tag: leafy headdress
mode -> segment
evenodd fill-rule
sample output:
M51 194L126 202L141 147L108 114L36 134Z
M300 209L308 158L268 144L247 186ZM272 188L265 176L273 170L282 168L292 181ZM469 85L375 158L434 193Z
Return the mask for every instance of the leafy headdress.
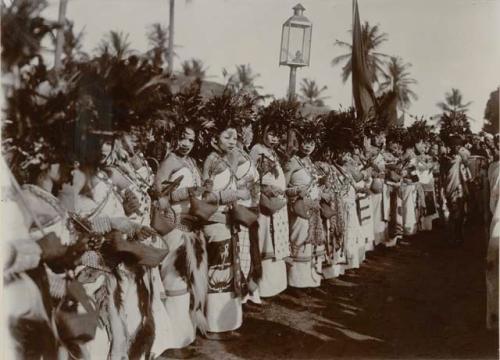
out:
M203 113L203 125L199 132L200 141L204 154L199 154L207 156L211 149L211 145L213 138L228 128L234 128L239 132L244 127L253 124L255 115L256 99L252 95L244 93L236 93L227 87L221 95L214 96L207 101L202 109Z
M322 116L323 132L323 143L325 148L334 153L338 153L353 150L355 146L362 144L364 131L364 127L362 123L356 119L354 110L352 107L346 110L332 111Z

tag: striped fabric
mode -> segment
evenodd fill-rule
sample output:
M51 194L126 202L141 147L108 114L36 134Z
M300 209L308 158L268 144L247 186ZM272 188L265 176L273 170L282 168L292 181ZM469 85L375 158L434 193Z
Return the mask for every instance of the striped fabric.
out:
M357 203L357 211L360 224L362 227L366 222L366 221L370 220L372 215L371 213L370 204L370 199L368 195L367 194L359 193L358 196L356 203Z

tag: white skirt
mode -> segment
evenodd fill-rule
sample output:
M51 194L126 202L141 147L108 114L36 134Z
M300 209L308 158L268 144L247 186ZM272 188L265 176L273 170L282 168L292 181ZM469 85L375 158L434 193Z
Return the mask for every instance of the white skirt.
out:
M175 326L175 331L172 331L170 338L172 343L171 347L177 349L186 347L192 343L193 343L196 337L196 332L190 316L190 293L184 293L186 294L175 296L167 296L164 304L170 319Z
M227 293L209 293L207 297L207 310L208 332L225 332L235 330L241 327L243 318L242 313L241 298L235 298L233 293L225 292Z
M286 264L284 260L279 260L267 259L262 261L262 278L259 282L259 293L261 297L271 297L277 295L283 291L287 288L287 273Z

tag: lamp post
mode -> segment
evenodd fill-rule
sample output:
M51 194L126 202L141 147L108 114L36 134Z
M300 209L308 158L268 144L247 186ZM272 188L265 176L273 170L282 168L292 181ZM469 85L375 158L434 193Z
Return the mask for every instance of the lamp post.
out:
M290 101L295 98L296 78L297 67L309 66L310 60L310 53L312 29L312 23L302 13L306 10L301 4L297 4L293 9L294 13L282 26L282 31L280 55L280 61L279 65L285 65L290 67L290 71L288 97Z

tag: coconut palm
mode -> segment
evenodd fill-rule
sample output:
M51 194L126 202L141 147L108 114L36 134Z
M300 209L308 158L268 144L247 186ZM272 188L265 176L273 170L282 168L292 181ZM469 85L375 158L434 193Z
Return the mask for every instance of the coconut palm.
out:
M270 97L270 95L261 95L259 92L263 87L255 84L256 79L260 77L260 73L255 73L249 64L245 65L236 65L236 71L231 74L224 68L222 71L224 77L226 81L226 86L233 91L237 93L247 93L252 95L260 99L264 99Z
M377 50L384 42L388 40L388 35L384 32L380 32L379 25L371 26L366 20L362 27L362 37L367 65L370 72L370 78L372 82L376 82L380 74L383 74L384 70L384 58L388 58L388 55L378 52ZM342 55L335 57L331 63L333 67L341 63L345 63L342 70L342 79L344 83L348 80L352 72L352 44L344 41L336 40L333 46L336 46L348 49L348 52ZM352 29L348 32L352 33Z
M169 33L168 42L168 53L167 51L168 72L171 73L173 72L173 58L175 54L174 51L175 46L174 43L174 33L175 27L174 23L175 17L175 0L169 0L169 20L168 35ZM186 3L190 3L192 0L185 0Z
M384 80L380 83L379 92L392 91L396 94L398 102L398 107L402 110L408 109L412 101L418 99L418 97L414 91L409 88L418 82L415 79L411 78L408 69L413 65L410 63L406 63L399 57L395 57L393 56L387 64L387 69L382 75Z
M168 57L169 50L168 43L169 39L169 35L168 28L164 27L159 23L153 23L149 28L147 34L147 38L151 48L148 52L149 57L151 58L155 66L161 67Z
M228 84L232 87L238 91L243 90L255 90L260 89L263 87L255 85L255 80L261 76L259 73L254 73L254 72L249 64L245 65L237 65L235 73L229 75ZM228 74L226 69L223 69L223 74L226 78Z
M192 59L190 60L186 60L181 64L182 68L181 72L184 76L189 77L194 77L195 79L204 80L206 77L206 69L204 65L202 60L196 59Z
M460 90L455 88L452 88L451 92L447 92L445 95L445 102L440 102L436 105L444 112L451 113L449 114L466 113L469 107L472 103L472 102L463 103L463 96Z
M64 40L62 48L62 52L64 55L64 61L70 61L68 60L79 58L88 59L88 54L83 51L83 40L85 33L85 27L77 33L75 33L74 28L74 22L67 20L62 28L64 36ZM54 46L56 46L56 38L53 39Z
M327 86L319 87L315 80L303 79L300 89L301 94L298 96L303 103L308 104L315 106L324 106L324 100L329 97L321 96L322 93L327 90Z
M114 31L112 30L102 39L99 45L97 50L100 55L104 55L105 54L115 56L119 60L123 59L129 55L133 52L130 48L131 44L128 39L130 34L125 34L122 32Z

